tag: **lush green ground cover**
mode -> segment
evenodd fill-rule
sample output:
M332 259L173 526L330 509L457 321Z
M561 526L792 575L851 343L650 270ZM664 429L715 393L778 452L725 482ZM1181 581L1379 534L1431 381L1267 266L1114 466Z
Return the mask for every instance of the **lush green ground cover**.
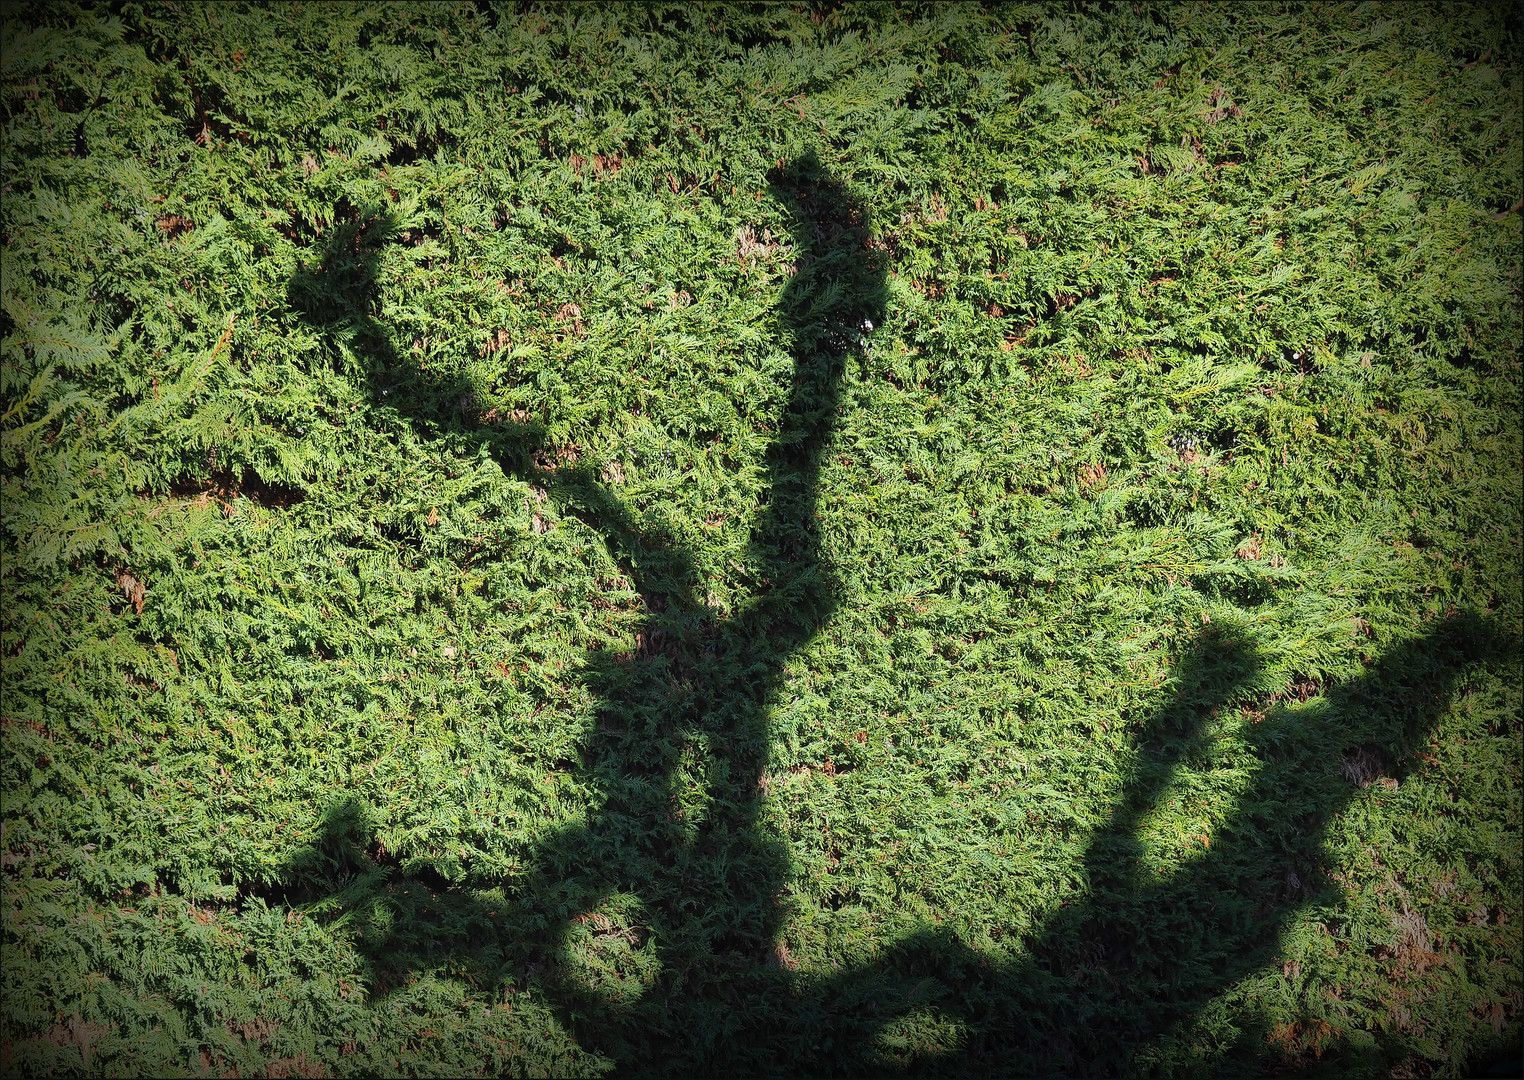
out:
M3 55L3 1067L7 1074L1157 1073L1461 1074L1519 1047L1521 1010L1521 214L1521 37L1497 7L1200 7L574 7L9 5Z

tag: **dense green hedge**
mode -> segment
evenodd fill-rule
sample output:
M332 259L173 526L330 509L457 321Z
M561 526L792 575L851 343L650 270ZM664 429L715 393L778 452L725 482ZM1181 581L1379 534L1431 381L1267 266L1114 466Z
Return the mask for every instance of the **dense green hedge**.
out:
M895 1072L1212 1074L1292 1069L1460 1075L1519 1045L1521 1001L1521 213L1520 26L1496 6L1272 5L316 5L8 4L3 38L2 347L4 1073L518 1074Z

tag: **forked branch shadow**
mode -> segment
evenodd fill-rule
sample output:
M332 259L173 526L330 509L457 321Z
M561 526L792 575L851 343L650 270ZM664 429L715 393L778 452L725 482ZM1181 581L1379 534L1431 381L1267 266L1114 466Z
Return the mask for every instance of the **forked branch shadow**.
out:
M508 473L530 481L601 534L641 596L644 612L634 652L591 656L584 677L599 706L597 723L582 747L581 777L599 793L600 805L587 824L546 837L533 853L527 888L491 918L513 921L512 945L493 950L458 932L444 951L470 948L496 980L513 967L532 971L601 1024L632 1014L629 1002L600 1001L554 973L567 967L565 940L613 898L640 898L639 946L652 942L660 974L641 996L643 1017L627 1037L647 1046L722 1031L732 1020L718 1014L701 1023L656 1003L698 980L719 986L718 1009L730 1014L739 973L752 968L778 984L778 969L769 966L779 926L777 899L787 880L787 859L760 822L761 780L767 765L766 713L786 661L830 617L834 588L818 557L815 505L820 458L836 413L842 371L864 325L881 319L886 296L885 265L869 243L867 212L813 157L804 157L771 177L771 193L791 222L798 264L778 303L778 322L792 357L791 385L765 461L765 501L751 528L745 567L758 587L725 618L704 602L692 555L642 524L584 464L559 467L550 457L541 426L529 418L473 429ZM351 214L316 263L295 276L290 289L293 304L366 364L375 400L433 426L467 427L459 402L472 392L463 381L432 378L398 358L378 317L377 260L396 230L387 218ZM310 860L292 867L293 895L319 887L318 866L354 879L336 895L350 908L406 907L413 891L365 863L357 808L336 807ZM699 821L674 813L680 761L696 752L705 757L706 809ZM399 920L367 915L364 938L381 982L418 952L398 950L396 933L375 938L374 926ZM472 911L451 909L451 925L477 925ZM423 906L448 904L443 889Z
M1232 817L1186 865L1166 874L1149 865L1144 818L1170 790L1184 762L1209 763L1212 721L1220 710L1260 705L1244 694L1259 662L1251 645L1229 631L1204 634L1175 670L1180 692L1147 727L1136 768L1110 822L1092 838L1085 863L1086 896L1059 909L1011 962L993 963L946 931L931 932L903 942L868 965L824 979L807 995L837 1017L838 1044L848 1044L846 1073L897 1070L914 1063L917 1072L947 1075L1136 1075L1136 1054L1275 956L1281 933L1301 908L1338 902L1338 888L1326 876L1322 853L1329 826L1360 788L1371 783L1400 784L1423 750L1457 687L1476 665L1508 656L1509 646L1483 618L1459 614L1381 658L1360 678L1329 689L1322 707L1294 708L1272 703L1253 727L1258 766ZM926 1004L967 1033L962 1044L923 1055L896 1054L878 1038L919 989Z

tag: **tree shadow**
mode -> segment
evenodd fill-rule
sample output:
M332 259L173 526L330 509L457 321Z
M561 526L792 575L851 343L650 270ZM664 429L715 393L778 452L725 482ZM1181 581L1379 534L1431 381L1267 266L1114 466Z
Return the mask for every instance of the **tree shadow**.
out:
M586 464L559 464L534 419L472 427L466 382L430 377L395 356L378 315L376 260L395 234L387 218L349 212L317 262L292 279L291 303L365 361L375 399L429 424L472 430L509 473L535 483L605 537L645 604L635 651L593 655L585 674L599 707L579 767L601 801L585 825L559 830L536 845L527 878L512 889L466 891L415 860L405 870L376 845L368 807L348 799L328 808L316 841L293 857L280 898L353 930L374 998L423 970L444 971L511 992L533 985L559 1006L583 1042L634 1072L767 1075L880 1073L905 1070L954 1074L1128 1074L1137 1052L1272 957L1280 931L1301 907L1327 898L1319 854L1327 828L1362 782L1400 778L1466 670L1498 649L1484 620L1456 616L1303 709L1272 703L1252 726L1258 760L1231 820L1203 839L1200 852L1169 873L1151 864L1147 819L1185 772L1211 759L1224 710L1256 709L1251 690L1262 661L1250 641L1231 627L1207 626L1174 670L1174 694L1145 727L1121 801L1087 848L1084 897L1061 907L1013 961L995 963L948 931L919 933L850 971L790 972L775 952L790 866L760 818L769 739L765 719L786 662L833 614L833 584L819 557L814 511L820 460L837 406L841 373L864 321L882 321L886 269L868 246L866 212L813 158L801 159L772 177L771 195L789 209L801 266L779 299L779 325L792 342L792 388L766 461L766 503L752 527L747 562L758 589L727 618L709 608L690 554L642 525ZM936 1014L961 1032L951 1043L920 1045L893 1025L919 1014ZM707 796L701 817L680 812L678 788L697 762Z

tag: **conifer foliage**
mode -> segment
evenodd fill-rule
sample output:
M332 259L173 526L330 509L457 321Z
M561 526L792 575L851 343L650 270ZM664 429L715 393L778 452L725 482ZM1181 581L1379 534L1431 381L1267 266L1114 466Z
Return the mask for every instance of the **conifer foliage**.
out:
M7 4L0 61L0 376L3 1070L7 1075L1226 1074L1296 1070L1459 1076L1519 1046L1521 1000L1521 567L1522 41L1503 9L1417 5L442 4Z

